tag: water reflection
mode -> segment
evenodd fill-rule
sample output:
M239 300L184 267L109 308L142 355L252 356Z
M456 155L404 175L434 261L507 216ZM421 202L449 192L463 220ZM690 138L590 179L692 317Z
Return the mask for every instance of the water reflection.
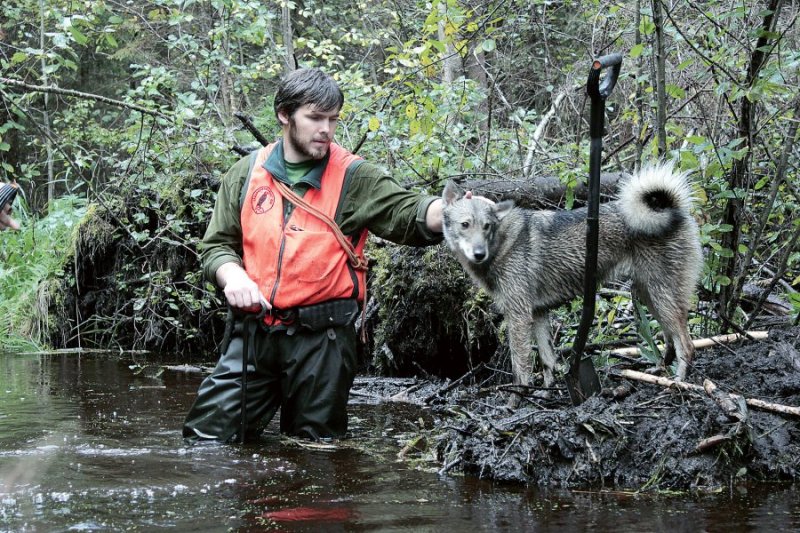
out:
M278 437L271 426L269 438L246 446L183 446L179 428L200 382L201 374L166 370L162 366L119 357L63 355L57 356L0 355L0 531L119 531L124 529L186 531L558 531L570 530L713 531L791 530L800 528L797 489L777 487L698 497L644 497L623 493L547 492L467 478L442 476L395 461L399 437L433 421L429 414L399 404L353 404L351 414L354 437L337 446L308 448Z

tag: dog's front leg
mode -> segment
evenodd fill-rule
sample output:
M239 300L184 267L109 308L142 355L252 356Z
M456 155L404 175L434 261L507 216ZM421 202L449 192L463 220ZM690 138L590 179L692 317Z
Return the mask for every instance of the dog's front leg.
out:
M554 369L556 361L556 357L553 349L549 318L548 313L534 315L533 321L533 328L543 372L544 386L548 388L552 387L554 383Z
M531 356L532 323L529 318L521 316L507 316L507 322L509 333L509 346L511 354L512 371L514 384L522 385L527 387L530 383L532 371ZM516 407L519 403L519 396L513 393L509 400L509 406Z

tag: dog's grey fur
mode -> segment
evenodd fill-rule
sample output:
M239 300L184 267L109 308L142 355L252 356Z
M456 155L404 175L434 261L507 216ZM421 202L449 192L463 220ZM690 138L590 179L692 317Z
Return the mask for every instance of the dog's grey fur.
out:
M569 211L533 211L515 207L510 200L494 204L482 199L464 198L464 192L451 180L443 191L443 229L446 243L472 278L489 293L504 315L508 326L514 382L523 385L530 385L532 338L536 338L546 387L553 386L556 359L552 345L548 311L582 294L586 243L586 208ZM677 379L684 379L694 353L686 322L691 301L703 265L697 225L691 215L692 193L685 175L674 171L670 163L648 166L621 184L619 199L600 206L598 272L600 282L622 276L631 278L633 295L647 305L660 324L664 334L666 349L664 358L667 365L678 355Z

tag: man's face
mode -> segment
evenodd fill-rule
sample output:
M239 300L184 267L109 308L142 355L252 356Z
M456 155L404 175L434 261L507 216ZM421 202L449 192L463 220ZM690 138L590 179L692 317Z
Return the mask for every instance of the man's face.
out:
M289 127L284 129L285 144L284 149L286 160L292 162L299 162L311 159L323 159L328 151L330 143L334 136L339 117L339 110L325 111L318 110L313 104L306 104L296 110L292 117L280 112L279 117L283 125Z

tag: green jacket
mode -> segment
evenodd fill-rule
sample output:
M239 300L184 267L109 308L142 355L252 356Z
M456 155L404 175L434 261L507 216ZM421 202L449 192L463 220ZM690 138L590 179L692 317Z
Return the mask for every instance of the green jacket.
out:
M426 226L425 217L428 207L438 197L418 194L404 189L390 176L376 165L364 161L350 166L345 176L344 197L335 220L344 234L354 234L365 228L375 235L395 243L416 246L435 244L442 240L442 235L431 232ZM204 275L216 284L216 271L223 263L234 262L242 266L242 232L240 220L240 200L250 168L250 156L245 156L230 168L221 181L213 213L203 239L199 246ZM275 178L286 182L282 142L273 151L266 163L266 167ZM300 195L309 187L319 187L319 180L328 159L324 159L292 188Z

